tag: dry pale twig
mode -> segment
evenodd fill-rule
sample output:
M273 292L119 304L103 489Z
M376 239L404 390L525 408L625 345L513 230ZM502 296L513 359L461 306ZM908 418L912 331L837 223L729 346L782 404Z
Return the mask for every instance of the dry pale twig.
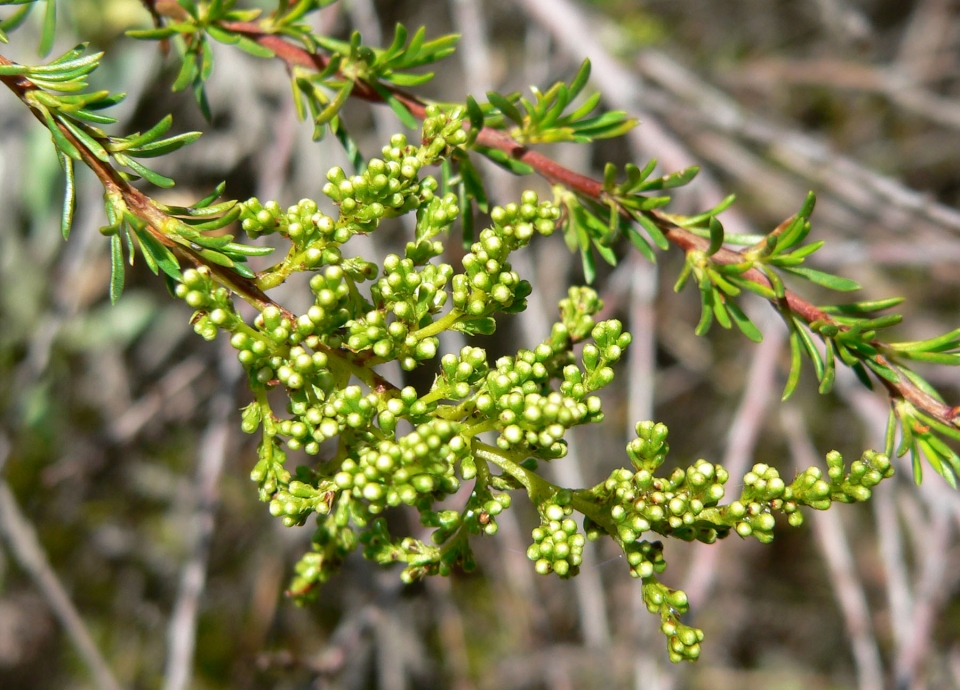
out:
M197 475L194 485L196 493L196 508L190 522L194 532L190 553L181 570L180 584L168 629L169 646L165 671L164 690L183 690L189 686L192 675L200 601L205 587L207 566L220 492L220 479L227 452L230 423L234 410L233 388L239 378L240 368L234 357L224 356L221 374L221 390L211 403L211 420L200 442Z
M81 659L92 675L98 687L104 690L120 690L120 686L98 649L78 612L50 564L33 526L19 509L16 499L8 483L0 478L0 533L18 564L32 579L50 608L62 625L68 637L74 645ZM0 436L0 468L5 462L10 449L6 437Z

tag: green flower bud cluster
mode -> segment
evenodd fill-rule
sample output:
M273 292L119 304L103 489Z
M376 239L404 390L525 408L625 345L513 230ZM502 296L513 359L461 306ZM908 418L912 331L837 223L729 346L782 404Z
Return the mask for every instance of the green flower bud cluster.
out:
M303 261L310 267L339 262L337 246L346 243L357 230L348 225L338 223L318 209L317 203L310 199L303 199L283 212L276 201L268 201L265 205L254 197L240 204L241 228L253 239L268 234L277 233L290 241L298 251L309 249L303 256ZM324 257L324 251L335 252Z
M439 157L434 155L430 143L422 147L409 146L405 135L396 133L382 150L383 159L374 158L369 161L366 170L361 174L349 177L338 167L332 168L327 175L327 182L322 189L323 193L340 206L340 223L353 224L364 231L369 231L386 215L400 215L418 208L424 203L431 201L438 186L436 181L431 175L419 180L419 172L422 167L439 163ZM445 148L445 144L439 147L441 151Z
M278 441L272 437L265 437L258 447L258 460L250 475L251 480L259 484L259 498L261 502L270 502L279 489L287 486L292 478L291 474L284 466L286 459L286 455Z
M475 386L481 383L485 379L489 372L486 352L480 348L466 346L460 349L459 356L448 353L441 358L441 374L435 386L443 390L445 398L457 400L469 397L473 392Z
M744 488L740 499L724 507L725 514L735 520L734 528L741 537L755 536L761 543L769 543L774 539L773 530L776 524L773 510L781 510L789 515L790 525L797 526L802 523L802 514L797 511L797 503L792 500L792 493L781 479L777 470L765 464L758 463L743 478Z
M336 511L318 522L318 529L313 533L311 551L305 554L295 566L295 575L287 592L300 605L316 599L320 585L329 580L340 568L347 555L357 548L359 541L357 533L349 526L351 515L348 501L338 502Z
M669 451L669 444L665 443L668 435L668 428L663 424L650 421L637 422L635 427L637 438L631 441L626 448L628 456L636 469L651 472L656 471L664 461Z
M536 231L547 236L553 232L560 214L558 207L548 201L540 202L535 192L525 191L521 198L521 205L509 204L505 207L496 207L490 212L494 227L485 229L461 262L466 272L456 276L453 281L453 303L456 310L475 318L487 317L495 311L515 312L524 310L526 297L532 292L529 283L520 279L507 260L510 253L526 245Z
M512 500L510 494L505 492L494 494L487 488L478 484L470 496L463 514L462 522L468 535L477 535L481 533L490 536L495 535L499 529L496 517L511 506ZM435 534L432 537L436 543L442 543L448 537L444 533Z
M568 291L568 296L559 302L559 306L562 324L569 337L575 342L582 340L590 333L594 326L594 316L602 310L604 304L595 291L589 287L571 286Z
M339 167L330 168L326 176L328 181L322 189L323 193L340 206L340 222L358 230L363 227L377 224L384 214L399 215L420 206L418 173L422 164L416 155L416 149L406 146L406 138L402 135L395 135L391 141L399 146L383 148L384 159L375 158L370 160L367 169L362 174L349 176ZM427 182L427 189L436 189L435 182Z
M420 337L416 331L432 322L431 316L439 312L446 303L448 295L444 288L453 275L453 268L447 264L428 264L418 269L413 260L391 254L384 261L384 274L371 289L374 308L361 317L347 322L347 347L358 352L369 348L381 359L398 358L403 369L412 370L421 361L431 359L436 355L439 342L435 336Z
M582 561L583 548L586 540L583 534L579 532L576 522L570 517L573 513L571 490L563 489L539 506L541 525L532 531L533 543L528 549L526 555L535 565L535 571L543 576L552 572L565 579L577 575Z
M285 527L303 525L311 514L326 515L330 512L335 496L335 486L330 482L324 482L322 489L315 486L304 476L309 481L292 480L274 494L269 505L269 513L275 517L282 517L282 522Z
M862 454L861 459L853 462L848 475L844 475L844 462L841 454L834 450L827 454L826 459L832 489L831 500L847 503L868 501L872 494L872 489L884 479L893 476L894 468L887 456L876 451L868 450Z
M417 211L417 223L416 240L421 241L428 240L450 227L459 214L459 201L456 195L452 193L448 193L442 197L433 195L431 189L429 196L425 190L422 196L430 198ZM438 251L435 255L442 253L442 242Z
M689 607L687 595L683 591L670 589L653 578L643 582L643 597L649 612L661 615L661 631L667 638L668 651L672 662L678 662L684 660L693 661L697 659L701 652L700 642L704 639L703 631L683 624L678 617L688 611ZM651 552L658 551L662 552L662 544L658 543L651 545Z
M370 528L361 533L360 540L364 547L364 557L379 564L406 563L408 567L401 573L401 580L408 584L427 576L436 575L448 576L457 563L466 571L476 570L476 562L466 538L455 538L441 548L433 547L411 537L395 540L388 532L386 519L378 518L372 521ZM453 511L443 511L442 516L431 518L428 522L432 523L440 521L451 523L457 520L451 515L460 515ZM452 531L462 534L456 527Z
M227 289L216 284L209 268L202 266L196 269L186 269L182 274L183 281L175 287L175 295L183 300L190 306L196 310L191 321L197 334L209 341L214 340L221 329L228 331L232 330L243 321L235 312L230 293Z
M516 358L504 357L497 361L495 370L488 373L481 393L476 398L476 410L494 421L501 433L497 440L497 446L504 450L521 448L543 459L562 457L567 451L562 439L566 431L573 426L602 420L601 400L595 396L586 396L585 391L578 397L564 392L550 391L547 385L551 375L544 363L553 359L556 354L546 342L533 351L521 349ZM580 371L574 365L571 370Z
M454 149L461 148L466 145L469 137L463 126L463 122L466 115L465 108L459 107L445 110L434 103L426 107L426 116L422 126L422 138L425 150L424 155L426 159L434 161L449 156Z
M864 452L860 459L853 462L849 473L844 474L845 467L842 456L836 450L827 454L828 475L825 480L819 468L809 468L798 476L796 480L784 491L784 498L820 510L827 510L833 501L848 503L870 500L872 490L882 479L891 477L895 471L887 455L870 450Z
M613 381L614 373L610 365L619 361L625 348L630 344L632 337L629 333L622 332L622 324L616 320L609 320L597 324L590 332L594 342L583 346L582 356L586 377L583 382L584 388L588 393L606 386Z
M461 424L435 419L417 427L414 431L394 441L384 440L360 453L358 459L346 458L332 480L339 490L367 503L370 514L378 514L389 506L414 505L427 509L432 501L457 491L461 484L454 474L455 464L469 452L469 442L459 434Z
M357 307L362 305L363 301L357 291L353 280L339 266L330 266L321 273L312 276L309 285L315 296L315 303L297 321L297 330L308 336L312 334L318 336L319 340L330 347L339 347L342 342L342 335L339 331L351 318Z
M627 445L627 452L636 470L616 469L607 480L590 491L599 513L585 517L584 528L589 539L594 540L609 532L623 547L634 576L644 578L652 575L654 562L645 554L649 548L640 540L644 532L651 531L689 541L694 540L710 543L727 535L730 529L715 508L724 495L724 485L730 477L723 467L700 460L686 469L677 468L667 477L658 477L653 474L662 464L669 449L666 439L669 432L665 425L642 421L636 426L637 437Z

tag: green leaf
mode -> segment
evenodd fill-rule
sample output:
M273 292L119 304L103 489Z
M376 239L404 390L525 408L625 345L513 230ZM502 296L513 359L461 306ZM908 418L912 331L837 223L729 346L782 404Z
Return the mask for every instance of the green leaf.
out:
M179 268L179 263L173 253L156 238L152 234L147 228L142 229L134 228L134 232L140 244L143 256L154 264L153 271L156 275L158 266L167 275L177 280L183 280Z
M584 59L579 69L577 74L568 87L568 99L571 101L576 98L588 82L591 71L591 63L589 59Z
M659 248L663 251L669 250L670 246L669 242L664 234L652 219L644 213L634 214L634 216L640 224L647 232L650 237Z
M796 327L796 331L801 339L814 366L816 376L818 381L822 381L825 370L823 359L810 333L802 322L795 318L793 320Z
M512 157L508 154L500 150L478 145L474 147L476 151L498 165L517 175L521 176L533 174L535 170L533 167Z
M73 159L62 152L58 151L58 157L65 174L65 192L62 210L61 223L61 229L64 240L68 240L72 224L76 206L76 192Z
M897 306L906 300L902 297L895 297L882 300L856 302L848 304L823 306L819 307L820 310L830 314L860 314L877 312Z
M194 142L203 134L197 131L193 131L174 136L160 141L156 141L142 146L128 148L123 151L126 155L141 158L151 158L166 155Z
M195 51L191 51L183 54L181 68L175 81L171 88L175 92L179 92L185 90L189 85L193 84L199 74L198 63L198 57Z
M724 240L724 228L716 217L711 217L709 222L710 240L710 244L706 252L707 256L711 256L717 253L722 247Z
M56 148L64 154L77 161L81 160L81 155L79 151L62 132L57 122L46 108L43 108L41 112L53 139Z
M466 98L466 105L467 113L470 125L471 135L474 139L479 132L484 128L484 116L482 111L476 100L470 94Z
M747 338L756 343L760 343L763 338L761 331L756 326L742 311L736 303L729 299L726 303L727 308L731 316L738 327Z
M814 192L810 190L800 210L797 215L799 217L807 219L811 216L815 206L816 200L816 196Z
M206 82L212 74L214 62L214 57L210 41L203 37L199 39L200 61L200 82ZM198 86L195 81L194 86Z
M193 209L203 209L207 208L215 201L222 196L225 189L225 181L218 184L213 193L194 204Z
M705 335L709 330L713 320L714 312L714 307L713 303L714 295L714 291L711 286L700 285L702 311L700 320L695 330L696 335L701 336Z
M370 84L384 100L398 117L403 125L411 129L417 129L419 126L419 122L410 111L397 97L394 93L382 85L376 82L371 82Z
M956 348L960 343L960 328L951 331L940 336L926 340L894 343L887 344L889 347L898 352L935 351L941 351Z
M869 390L873 390L873 384L863 365L859 360L851 366L851 367L861 384Z
M951 487L956 489L956 479L951 469L943 465L942 461L943 459L931 442L935 438L931 436L918 436L916 440L919 447L933 469L944 478Z
M56 28L56 0L46 0L46 4L39 50L39 54L44 57L50 53L54 43Z
M900 356L910 359L910 360L950 366L956 366L960 365L960 354L952 353L911 351L900 353Z
M204 28L210 37L219 42L230 45L237 44L240 39L240 35L226 30L214 24L210 24Z
M209 249L202 249L198 250L194 250L201 256L210 262L215 264L229 268L235 268L236 266L235 262L225 255L215 250Z
M789 340L791 351L791 365L788 377L781 400L786 401L792 396L798 384L802 366L802 355L800 338L796 331L796 326L791 329Z
M236 44L238 48L249 54L259 58L269 59L275 56L274 51L262 45L256 41L246 36L241 35Z
M617 258L615 253L611 247L605 245L600 242L595 242L594 245L597 251L608 265L613 266L617 266Z
M585 248L581 248L581 255L584 277L587 284L592 284L596 277L596 270L595 261L591 250L589 246Z
M125 35L131 38L142 40L160 40L168 38L179 32L176 25L168 25L166 26L148 29L137 29L125 31ZM190 28L192 33L193 25L187 24Z
M885 439L884 454L888 456L888 458L893 458L895 450L895 442L897 423L897 416L892 408L889 413L885 433Z
M479 209L484 213L489 213L489 206L483 182L479 173L465 153L464 155L455 157L466 193L475 200Z
M505 116L522 127L524 119L521 113L513 103L505 97L495 92L487 92L487 100Z
M462 243L465 250L468 251L474 240L474 223L472 197L468 193L465 184L460 184L458 188L458 193L460 216L462 227Z
M900 383L900 378L892 368L882 365L871 359L863 359L862 362L879 376L884 379L896 385Z
M656 264L657 260L656 256L652 248L645 238L631 225L627 225L625 229L627 236L640 253L650 262Z
M123 144L129 147L140 147L155 141L165 134L171 128L173 120L172 115L168 114L149 130L141 134L139 133L130 136L122 140Z
M339 117L329 123L331 130L343 148L354 169L357 174L362 174L367 166L366 162L356 143L342 124Z
M318 114L314 120L314 125L325 125L337 115L349 97L353 89L354 82L347 80L339 90L333 100Z
M87 132L85 126L72 122L67 116L60 116L58 119L96 158L104 162L109 162L109 154L97 140Z
M157 186L163 188L170 188L176 184L173 180L153 171L139 163L137 161L122 154L116 154L114 157L117 163L128 167L140 176Z
M666 175L662 177L647 181L637 187L638 192L664 189L673 188L685 185L692 181L699 171L699 167L695 166L691 166L683 170Z
M120 233L111 236L111 263L110 300L112 304L116 304L123 290L124 282L124 260Z
M434 71L421 74L412 74L406 73L394 72L383 77L384 80L401 87L413 87L422 85L432 80L435 75Z
M838 276L833 275L805 267L785 267L783 270L804 278L818 285L837 291L844 292L855 291L861 289L860 285L852 280Z
M234 258L242 256L265 256L271 254L276 250L272 247L265 247L240 244L232 242L222 247L222 250Z
M717 206L703 213L697 215L684 218L677 218L677 223L685 227L697 226L709 222L710 218L718 215L731 206L736 201L736 196L732 194L723 199ZM652 166L648 166L649 171L645 170L646 174L644 178L651 173L657 161L651 161Z
M715 318L722 328L729 329L732 327L732 321L729 314L725 300L718 291L714 288L712 301L714 314Z
M822 379L820 380L819 393L823 395L829 393L832 389L835 380L836 370L836 348L832 338L825 338L824 343L826 347L826 352L824 360L824 371Z

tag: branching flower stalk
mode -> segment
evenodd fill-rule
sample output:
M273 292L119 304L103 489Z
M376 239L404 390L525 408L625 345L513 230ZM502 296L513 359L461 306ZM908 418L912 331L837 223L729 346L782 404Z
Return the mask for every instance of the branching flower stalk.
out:
M666 565L658 537L710 543L734 533L769 543L781 513L793 527L803 523L802 506L824 511L834 502L864 501L893 468L888 456L911 453L918 482L921 456L953 484L960 458L942 438L960 439L957 410L906 365L911 361L960 364L960 329L926 341L890 343L877 334L902 320L898 315L877 316L900 299L816 307L785 287L783 278L804 279L839 292L859 289L855 282L802 265L823 243L805 243L815 200L811 194L797 213L762 238L726 235L718 216L734 199L693 217L664 211L671 198L656 193L690 182L697 169L652 178L656 165L607 167L602 182L571 171L530 147L545 141L585 142L620 135L637 123L622 112L593 115L601 96L581 97L589 80L589 62L571 80L526 97L489 93L486 102L430 103L405 92L433 75L410 71L449 56L457 37L426 40L424 28L411 35L400 25L388 49L364 46L358 33L343 41L316 34L303 20L328 0L279 1L271 14L235 9L232 1L147 3L156 27L129 32L138 38L173 41L183 62L174 89L192 89L204 114L210 115L204 85L213 68L212 40L287 63L298 113L312 118L316 138L332 133L350 154L355 170L330 169L323 192L339 209L333 217L308 198L284 210L274 200L219 201L225 186L187 208L161 204L130 184L138 178L162 187L174 184L139 161L175 151L199 137L193 132L166 138L170 117L146 132L114 138L99 127L114 121L100 112L123 99L106 91L88 92L85 79L102 58L80 46L46 65L22 66L0 56L0 79L49 131L67 179L62 228L66 238L74 215L74 163L88 166L102 183L113 268L110 299L120 298L125 261L140 256L194 311L193 328L208 341L225 332L247 374L253 400L242 412L242 431L260 434L258 461L250 474L270 512L289 527L317 517L312 549L298 564L288 593L301 603L313 598L354 549L380 564L403 563L403 581L475 567L470 538L497 533L497 516L512 505L512 491L524 490L541 517L527 554L539 574L577 575L586 539L611 538L621 547L651 613L659 615L672 661L697 659L703 633L680 622L687 609L686 595L659 582ZM810 358L824 394L832 387L838 359L869 385L876 378L890 393L892 408L885 454L867 451L847 468L837 452L826 455L827 472L810 467L788 483L775 468L758 463L743 478L740 496L725 504L726 469L702 459L666 474L667 428L655 422L640 422L626 450L630 463L593 488L566 488L545 480L537 466L566 454L565 436L573 426L604 421L598 391L608 385L631 337L617 320L596 321L602 302L591 287L571 287L548 338L535 348L491 361L484 349L470 345L439 357L439 374L425 392L385 380L375 368L394 360L407 372L438 359L440 334L452 330L469 336L494 333L498 314L522 312L533 288L509 263L513 252L559 228L572 251L580 251L588 283L595 277L595 254L614 264L622 236L650 259L673 244L687 255L677 288L694 279L704 306L697 332L704 335L714 321L758 341L763 336L735 302L743 289L762 295L789 325L792 360L784 398L799 384L802 358ZM395 134L376 159L363 160L339 111L351 96L389 105L409 128L421 127L417 142ZM516 202L491 208L471 155L482 155L519 175L538 173L554 186L551 200L526 190ZM375 232L384 219L415 213L417 230L401 254L390 255L379 265L348 252L353 236ZM297 315L270 299L268 292L298 272L309 272L313 305ZM245 263L273 251L221 233L236 224L252 240L275 233L291 244L284 258L255 274ZM389 533L384 513L399 506L412 506L432 533L429 542ZM455 223L461 226L467 251L458 267L440 260ZM33 4L27 2L0 24L0 33L16 28ZM462 491L470 490L461 509L439 508L440 501ZM273 409L268 392L280 388L288 394L286 409ZM234 307L238 296L258 311L249 324ZM474 234L474 208L489 213L490 225ZM308 463L289 469L287 451L304 451ZM55 13L47 12L42 48L54 30Z

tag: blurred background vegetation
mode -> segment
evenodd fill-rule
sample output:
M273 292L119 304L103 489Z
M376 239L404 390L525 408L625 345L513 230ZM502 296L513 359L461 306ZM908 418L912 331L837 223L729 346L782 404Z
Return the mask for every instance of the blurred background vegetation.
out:
M519 499L497 538L476 540L480 571L402 587L397 575L352 556L314 607L297 609L282 594L293 564L307 547L311 527L284 530L259 502L249 478L256 442L240 433L238 409L248 402L229 348L194 336L188 312L141 264L128 274L127 290L115 308L107 300L109 267L97 181L80 173L78 221L68 244L59 237L62 176L46 132L10 94L0 96L0 526L0 688L96 688L76 639L84 630L121 686L131 688L781 688L960 687L960 496L931 471L916 488L906 461L868 506L839 506L795 531L785 524L770 547L735 537L714 546L667 544L667 583L691 594L691 621L708 635L698 664L674 667L613 543L599 543L579 579L537 577L524 554L536 516ZM675 199L676 212L698 212L732 191L740 201L723 219L729 232L766 232L798 208L808 188L819 192L814 238L829 240L814 263L860 281L865 299L907 295L905 335L926 338L957 326L960 301L960 5L952 0L425 0L350 0L318 14L316 26L340 37L357 28L371 44L391 38L394 22L463 35L460 49L422 94L451 101L492 89L507 92L568 78L587 55L606 105L638 114L642 125L622 141L548 149L568 166L596 176L604 163L659 159L665 171L702 164L702 176ZM622 247L623 262L597 281L608 308L636 334L632 354L607 399L607 424L576 433L573 453L550 470L562 484L593 485L626 460L623 448L633 421L651 416L670 425L674 461L723 460L735 478L754 462L773 463L784 474L835 447L852 459L867 447L881 447L886 401L843 379L834 395L819 397L809 372L789 405L777 403L786 373L782 331L761 302L747 304L768 337L759 347L728 331L695 338L698 295L671 291L682 257L666 254L654 269ZM219 45L209 94L214 121L205 124L189 94L170 94L177 66L153 45L123 38L123 30L150 24L138 0L62 1L57 51L84 40L109 53L93 84L130 94L117 110L118 132L141 130L172 111L177 131L203 130L200 142L160 162L159 171L179 181L174 191L149 190L160 200L196 200L225 179L230 198L318 199L325 169L346 162L335 141L311 142L311 126L297 123L283 66ZM539 339L567 282L581 280L579 262L553 237L530 248L517 266L538 290L527 317L505 321L485 346L498 355ZM401 126L389 111L350 103L349 130L369 156ZM492 197L504 203L544 183L487 171ZM30 21L1 52L19 62L36 62L38 21ZM356 251L381 257L407 240L400 223L357 243ZM952 370L925 371L952 401L960 399L960 377ZM304 304L303 285L293 284L276 298L295 310ZM65 633L53 610L74 610L81 632ZM56 604L55 586L35 573L56 574L70 600ZM46 557L28 548L33 530Z

